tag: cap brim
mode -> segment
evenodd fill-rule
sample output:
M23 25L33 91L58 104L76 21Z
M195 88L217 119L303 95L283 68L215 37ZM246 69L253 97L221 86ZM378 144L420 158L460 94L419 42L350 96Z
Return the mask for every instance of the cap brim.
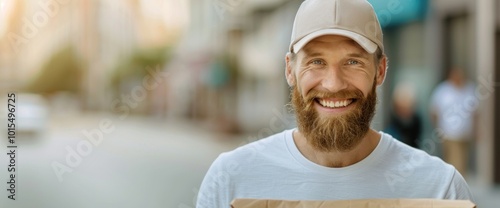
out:
M309 34L304 37L298 41L294 44L292 46L290 49L291 52L296 53L301 49L309 42L314 39L321 36L328 35L338 35L347 37L353 40L358 43L361 47L369 53L371 54L375 52L377 48L377 44L376 44L367 38L363 36L353 32L347 30L339 29L322 29L324 30L319 30Z

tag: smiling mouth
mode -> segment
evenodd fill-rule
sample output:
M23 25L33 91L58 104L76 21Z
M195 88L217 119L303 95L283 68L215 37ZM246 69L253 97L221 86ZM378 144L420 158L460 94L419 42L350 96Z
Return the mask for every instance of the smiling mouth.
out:
M320 104L320 105L324 107L333 109L337 108L341 108L346 107L350 105L357 100L355 99L348 99L338 100L332 101L334 100L315 98L316 102Z

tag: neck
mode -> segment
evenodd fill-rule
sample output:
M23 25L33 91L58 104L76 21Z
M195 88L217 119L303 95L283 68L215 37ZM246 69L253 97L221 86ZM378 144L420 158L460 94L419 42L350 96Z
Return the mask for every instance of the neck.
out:
M307 141L307 140L298 130L293 132L293 138L296 145L300 152L309 160L317 164L327 167L337 168L349 166L354 164L362 160L368 156L376 147L381 139L381 135L374 130L370 129L367 134L363 137L362 141L350 151L340 152L342 151L337 151L323 152L315 150Z

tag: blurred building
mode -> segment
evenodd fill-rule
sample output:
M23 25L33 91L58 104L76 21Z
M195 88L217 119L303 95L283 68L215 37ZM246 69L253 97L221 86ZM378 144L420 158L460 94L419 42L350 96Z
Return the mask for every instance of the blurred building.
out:
M178 47L177 55L170 70L176 70L180 74L190 73L186 77L193 77L194 83L180 82L174 86L179 89L183 85L190 89L174 98L174 100L189 100L183 103L193 103L192 108L178 108L180 114L188 114L192 117L218 121L216 123L232 131L258 131L269 126L271 118L277 114L287 117L289 113L285 112L284 106L288 101L288 90L284 77L285 60L284 55L287 51L294 14L301 1L271 0L264 1L222 0L210 1L192 0L191 5L190 28ZM285 121L278 121L273 131L281 130L292 125L294 122L293 118ZM219 82L214 81L215 76L220 78ZM215 70L214 66L219 66L219 70ZM229 77L225 81L224 76Z
M129 0L125 1L49 0L25 1L0 0L0 68L2 89L41 93L49 97L64 91L80 103L81 109L94 110L107 110L111 108L110 103L122 94L127 94L127 82L140 82L142 77L134 79L131 70L146 73L147 69L161 66L168 58L165 52L177 42L188 23L188 1ZM140 110L145 107L140 106L135 109ZM148 100L153 95L148 95Z

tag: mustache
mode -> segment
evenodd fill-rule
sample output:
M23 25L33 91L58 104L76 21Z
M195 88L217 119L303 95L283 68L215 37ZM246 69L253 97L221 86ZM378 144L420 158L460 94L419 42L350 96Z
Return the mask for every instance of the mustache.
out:
M354 99L363 99L364 97L363 93L358 89L347 89L341 90L337 92L330 92L315 90L313 89L309 91L309 93L305 96L304 100L307 102L314 102L315 99L320 98L335 98Z

